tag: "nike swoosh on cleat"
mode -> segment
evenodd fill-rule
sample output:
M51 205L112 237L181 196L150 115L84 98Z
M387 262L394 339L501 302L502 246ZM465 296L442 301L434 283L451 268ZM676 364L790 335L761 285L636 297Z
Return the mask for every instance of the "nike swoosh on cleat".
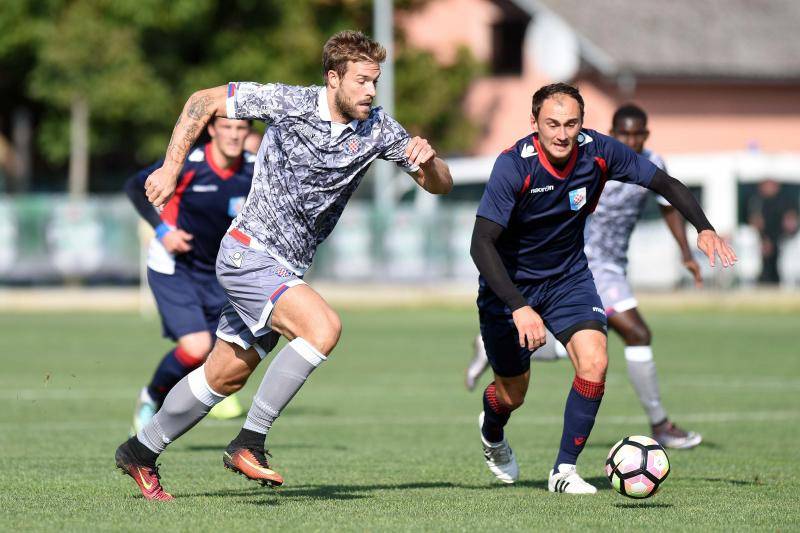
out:
M154 484L152 483L148 483L145 479L144 475L143 475L141 470L138 466L137 468L137 472L139 473L140 480L142 484L146 491L151 491L153 488Z
M245 458L240 456L240 459L248 465L266 474L267 475L271 475L276 474L275 472L269 469L264 468L259 465L254 464Z

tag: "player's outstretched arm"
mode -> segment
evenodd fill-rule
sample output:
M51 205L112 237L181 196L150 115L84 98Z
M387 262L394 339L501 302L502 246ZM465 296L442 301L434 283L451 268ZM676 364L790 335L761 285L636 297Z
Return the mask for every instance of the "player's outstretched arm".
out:
M528 304L511 279L496 248L496 242L503 230L502 226L488 219L478 216L474 227L470 252L477 268L496 295L511 309L513 320L518 332L520 347L533 350L545 344L546 340L546 331L542 319Z
M441 159L436 156L436 152L430 145L427 140L420 137L413 137L406 147L405 153L410 162L420 168L413 176L416 182L424 189L433 194L448 194L452 189L453 182L448 165Z
M165 204L174 192L178 176L190 149L208 123L212 116L226 117L226 108L227 86L221 86L215 88L200 90L191 95L176 123L166 153L163 165L149 176L145 184L145 189L148 199L154 206L159 207Z
M691 273L697 288L702 287L703 281L700 266L692 255L687 239L685 219L682 216L674 207L670 206L660 205L660 210L663 217L681 252L683 266Z
M733 266L738 259L732 247L725 242L716 232L708 220L699 204L686 186L681 182L658 169L652 179L649 188L660 194L673 206L678 209L681 213L696 229L698 233L697 247L708 256L710 265L714 267L718 255L724 267Z

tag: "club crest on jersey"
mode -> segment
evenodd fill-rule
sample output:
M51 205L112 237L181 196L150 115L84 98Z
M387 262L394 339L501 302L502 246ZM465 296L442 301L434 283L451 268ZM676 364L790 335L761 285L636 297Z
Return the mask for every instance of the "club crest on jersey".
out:
M245 200L245 196L240 196L236 197L229 198L228 215L231 217L236 217L241 211L243 207Z
M349 154L353 155L357 153L361 147L361 141L356 136L347 141L345 145L346 150Z
M586 187L582 187L574 190L569 191L569 198L570 206L571 210L576 211L580 210L586 203Z

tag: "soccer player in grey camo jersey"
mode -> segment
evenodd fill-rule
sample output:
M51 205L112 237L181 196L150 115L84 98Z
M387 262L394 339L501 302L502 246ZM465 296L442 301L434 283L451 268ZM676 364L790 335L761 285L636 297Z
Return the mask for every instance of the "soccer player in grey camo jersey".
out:
M242 429L223 454L223 466L263 485L281 486L283 479L268 463L264 440L273 423L314 369L326 360L339 340L341 324L337 313L302 280L318 245L331 233L343 209L372 162L378 158L395 162L427 192L444 195L453 187L449 169L425 139L412 137L396 121L372 105L386 50L361 32L347 31L332 35L323 48L324 88L238 82L192 94L176 124L163 167L151 174L145 185L148 198L156 207L164 204L175 190L177 174L193 142L212 116L264 120L268 125L258 153L252 188L239 216L235 218L221 244L215 270L230 302L222 311L216 343L205 364L176 384L151 422L116 450L116 465L134 479L146 499L172 500L160 483L156 460L165 447L200 421L214 405L243 387L251 373L283 334L289 341L268 367Z
M651 344L651 333L638 309L638 303L626 278L627 254L630 237L645 205L649 191L645 188L616 181L607 181L596 209L587 222L584 249L611 328L619 334L626 345L624 351L629 378L649 419L654 438L666 447L677 449L693 448L703 440L700 434L682 429L670 420L661 402L658 382ZM612 120L611 135L664 170L665 166L661 156L643 147L649 135L646 113L638 106L627 104L617 109ZM685 221L678 211L661 197L657 196L662 215L680 249L683 264L691 274L697 287L703 286L700 267L693 257L686 238ZM466 385L469 390L473 389L478 378L489 365L482 339L479 335L475 341L475 354L466 371ZM534 352L535 359L549 360L567 357L566 351L548 330L546 344Z

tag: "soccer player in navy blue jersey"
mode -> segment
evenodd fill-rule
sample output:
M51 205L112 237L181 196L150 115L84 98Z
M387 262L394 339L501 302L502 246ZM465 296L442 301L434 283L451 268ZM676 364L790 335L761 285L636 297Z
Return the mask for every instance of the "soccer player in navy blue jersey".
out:
M637 184L658 192L698 229L698 245L714 267L717 254L725 267L735 264L736 254L717 234L686 186L619 141L593 130L583 129L584 103L577 89L562 83L544 86L533 95L531 122L534 131L498 156L479 207L470 252L480 273L478 303L481 332L495 379L485 390L479 423L486 464L499 480L512 484L520 475L516 459L503 432L512 412L522 404L529 384L531 352L545 343L545 327L565 346L576 372L566 403L561 444L547 483L551 493L592 494L597 490L578 475L575 463L589 436L603 396L607 363L606 339L607 319L584 253L584 226L588 215L595 209L607 179Z
M611 180L605 186L595 211L587 221L584 250L606 313L609 327L618 333L625 343L624 356L630 380L649 419L653 438L666 448L687 449L699 445L703 437L695 431L688 431L677 425L669 418L661 399L649 328L638 310L638 304L626 276L628 246L634 227L644 208L650 191L642 187ZM659 155L644 147L649 135L646 112L634 104L625 104L617 109L613 116L610 134L666 172L665 163ZM700 266L692 255L686 234L686 226L683 217L660 196L656 196L662 215L680 250L683 264L692 275L697 286L703 286ZM465 373L465 385L472 391L477 380L489 365L482 338L478 335L475 341L474 355ZM548 329L546 344L535 351L534 358L540 360L552 360L569 357L566 351Z
M149 174L163 165L162 160L131 177L126 183L125 190L138 212L154 229L156 234L148 249L147 276L161 317L164 336L176 341L176 346L162 358L149 384L140 391L134 413L131 435L137 433L155 414L174 385L190 372L202 364L211 349L221 311L227 300L215 274L215 262L221 240L233 219L239 212L250 189L253 173L254 154L243 151L245 140L250 132L250 125L247 121L218 118L208 125L210 142L193 150L180 171L176 193L160 212L153 208L145 195L144 184ZM233 395L226 403L216 406L226 408L218 413L223 418L238 416L243 411Z

